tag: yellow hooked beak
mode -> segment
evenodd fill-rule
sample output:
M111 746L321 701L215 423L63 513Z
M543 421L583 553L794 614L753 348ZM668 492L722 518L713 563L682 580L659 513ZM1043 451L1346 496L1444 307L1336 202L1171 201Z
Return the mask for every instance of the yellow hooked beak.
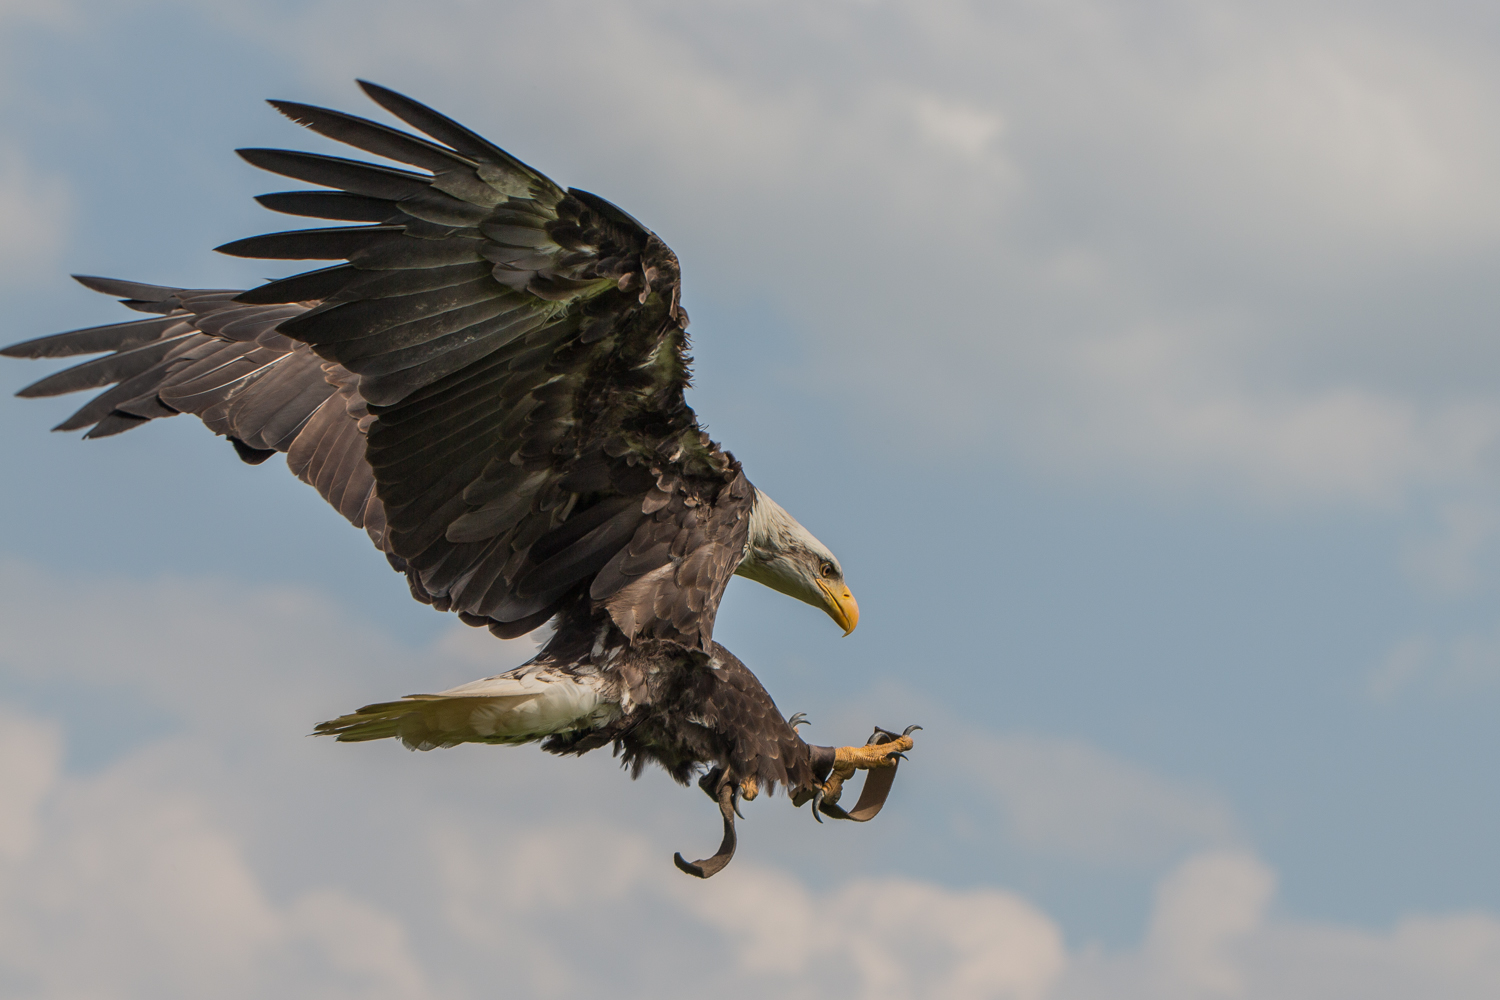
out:
M859 607L849 588L843 583L833 584L820 579L817 583L824 596L826 611L843 630L846 636L854 631L859 619Z

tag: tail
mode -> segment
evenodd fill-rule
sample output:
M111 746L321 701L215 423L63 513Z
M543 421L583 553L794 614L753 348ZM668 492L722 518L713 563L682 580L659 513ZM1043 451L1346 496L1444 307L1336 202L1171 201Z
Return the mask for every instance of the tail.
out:
M573 675L553 664L543 665L532 663L506 673L466 684L437 694L415 694L396 701L373 704L315 727L314 735L331 735L341 742L357 742L398 737L408 748L426 750L469 742L512 744L531 742L555 733L597 727L617 715L620 707L605 696L601 679L592 675Z

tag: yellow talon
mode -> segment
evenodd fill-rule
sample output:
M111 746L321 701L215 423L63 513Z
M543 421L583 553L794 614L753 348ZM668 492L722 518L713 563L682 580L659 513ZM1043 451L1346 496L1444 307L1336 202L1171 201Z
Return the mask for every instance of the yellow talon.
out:
M754 775L743 779L740 785L740 789L741 797L746 801L752 801L759 795L758 782Z
M912 748L914 743L910 735L902 735L884 743L837 747L835 751L835 762L829 777L822 785L822 801L832 806L838 802L844 781L852 777L856 770L894 767L899 761L898 754Z

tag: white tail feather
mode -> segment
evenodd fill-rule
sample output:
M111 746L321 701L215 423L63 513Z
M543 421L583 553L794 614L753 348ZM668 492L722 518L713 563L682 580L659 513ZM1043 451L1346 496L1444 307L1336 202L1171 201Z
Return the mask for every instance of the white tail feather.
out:
M361 741L397 737L410 748L424 750L467 742L527 743L552 734L598 725L617 715L619 706L606 698L601 680L596 676L567 674L552 666L531 663L510 672L471 682L439 693L411 695L396 701L365 706L356 712L316 726L316 734L336 736L339 741Z

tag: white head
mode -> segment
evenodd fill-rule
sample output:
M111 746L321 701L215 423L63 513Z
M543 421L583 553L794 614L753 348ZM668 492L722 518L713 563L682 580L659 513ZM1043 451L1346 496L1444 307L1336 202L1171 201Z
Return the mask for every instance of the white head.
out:
M750 537L745 555L736 573L823 610L848 634L854 630L859 618L858 606L844 579L841 567L835 556L796 520L762 491L755 489L750 519Z

